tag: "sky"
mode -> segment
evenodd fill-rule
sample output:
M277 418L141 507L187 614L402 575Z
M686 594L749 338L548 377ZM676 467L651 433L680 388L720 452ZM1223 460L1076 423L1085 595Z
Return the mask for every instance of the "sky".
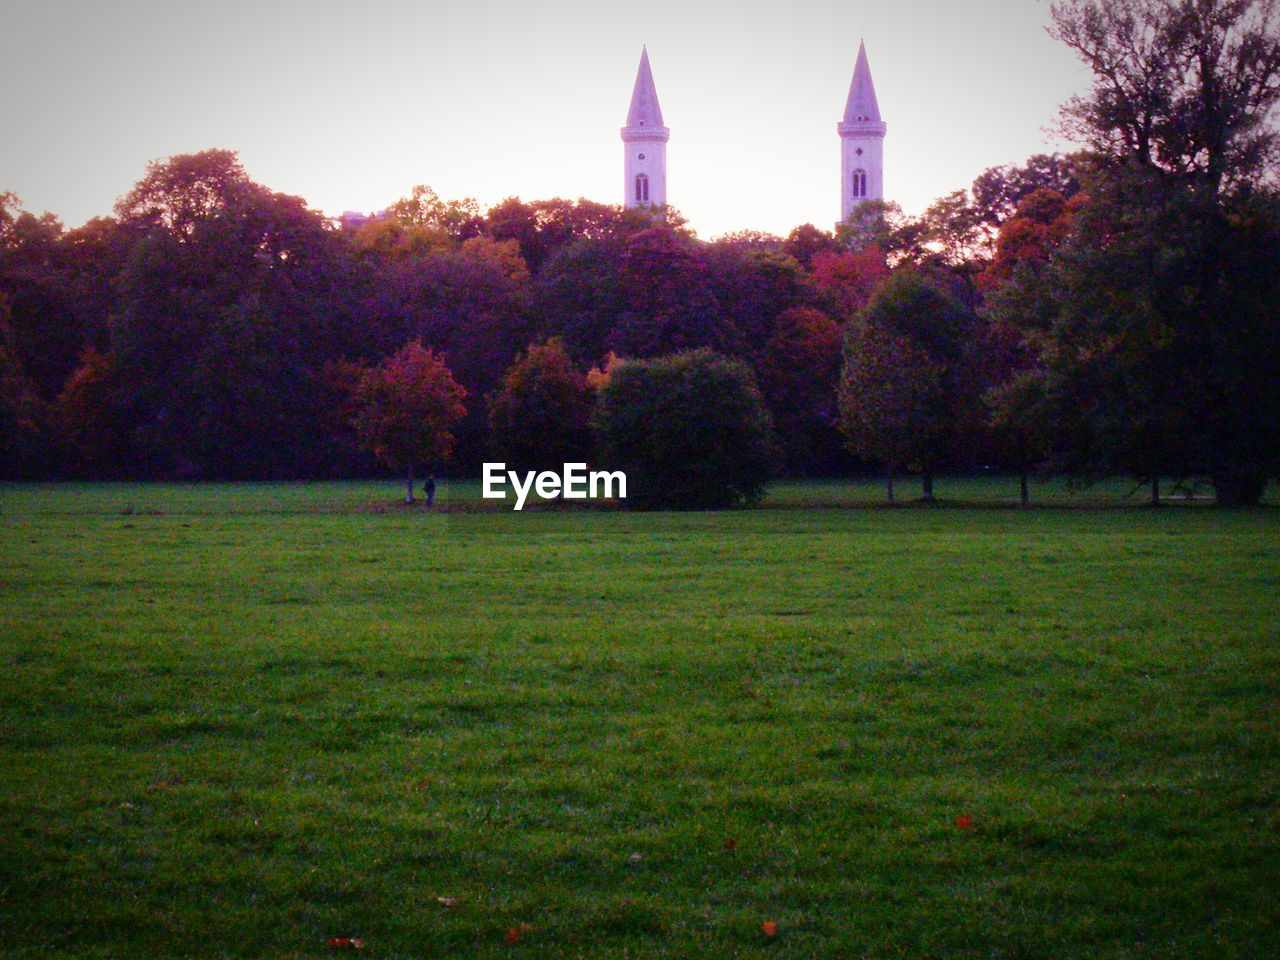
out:
M748 228L784 235L801 222L831 229L840 212L838 133L860 39L865 41L887 134L885 145L885 198L916 214L938 197L968 185L986 168L1069 146L1051 133L1060 103L1088 87L1088 75L1067 49L1047 36L1048 4L1042 0L715 0L524 0L520 2L405 0L202 0L0 0L0 191L13 191L31 212L53 212L69 228L106 213L156 159L214 147L235 150L252 179L334 216L345 210L374 211L425 183L446 199L473 197L485 208L510 196L622 202L622 127L643 45L647 45L670 140L668 147L668 198L704 239Z

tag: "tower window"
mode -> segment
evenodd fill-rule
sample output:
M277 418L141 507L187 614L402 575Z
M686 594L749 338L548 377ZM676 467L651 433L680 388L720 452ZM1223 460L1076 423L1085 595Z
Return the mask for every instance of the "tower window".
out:
M864 170L860 169L853 172L852 177L852 194L854 198L865 198L867 195L867 176Z
M636 176L635 181L635 201L638 203L647 203L649 200L649 179L646 174L641 173Z

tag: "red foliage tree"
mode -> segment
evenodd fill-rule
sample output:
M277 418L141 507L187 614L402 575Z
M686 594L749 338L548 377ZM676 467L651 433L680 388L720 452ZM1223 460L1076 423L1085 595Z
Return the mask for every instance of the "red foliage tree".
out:
M865 307L878 287L890 274L883 252L879 248L870 247L857 252L818 252L813 255L811 277L814 287L829 303L831 316L841 322L847 321Z
M823 471L839 460L839 438L836 432L837 411L836 390L840 370L843 333L840 326L819 310L797 306L778 315L758 368L759 385L773 415L789 470L807 473Z
M454 379L444 361L436 354L415 341L406 345L376 368L365 370L354 387L350 421L362 443L391 468L403 470L406 480L406 503L413 503L414 466L442 460L451 452L454 438L450 428L467 413L462 401L467 392Z
M510 469L552 469L566 462L585 460L590 445L589 422L592 393L583 374L574 367L561 342L554 340L532 347L509 368L501 386L489 403L490 440L495 452L506 460Z
M81 353L79 365L53 403L51 419L70 465L81 473L104 474L119 472L127 457L127 433L119 416L118 373L113 357L87 346Z

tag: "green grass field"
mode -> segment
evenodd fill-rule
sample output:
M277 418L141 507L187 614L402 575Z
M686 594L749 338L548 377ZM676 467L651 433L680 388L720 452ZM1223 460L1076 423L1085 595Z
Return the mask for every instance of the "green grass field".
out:
M880 498L878 485L785 485L758 510L708 514L637 514L608 510L479 511L472 484L444 488L439 513L397 506L395 484L0 486L0 954L9 957L328 957L350 952L328 940L360 937L366 957L1271 958L1280 943L1280 509L1224 512L1195 501L1150 511L1124 482L1080 494L1037 487L1044 509L968 508L1016 497L1016 484L938 484L948 505L925 509L843 509Z

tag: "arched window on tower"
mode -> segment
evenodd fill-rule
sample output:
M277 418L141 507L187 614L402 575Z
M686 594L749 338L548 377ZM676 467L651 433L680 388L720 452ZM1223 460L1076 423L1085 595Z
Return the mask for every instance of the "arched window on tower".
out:
M867 176L865 170L860 169L853 171L852 178L852 196L855 198L865 198L867 195Z
M646 174L642 173L636 176L635 181L635 201L638 203L645 203L649 202L649 179Z

